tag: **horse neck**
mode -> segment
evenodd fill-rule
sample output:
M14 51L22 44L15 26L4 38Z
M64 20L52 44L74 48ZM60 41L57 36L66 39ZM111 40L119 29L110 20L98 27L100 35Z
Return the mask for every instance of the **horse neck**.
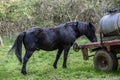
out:
M78 32L77 30L77 37L79 37L85 35L87 32L88 31L87 26L83 25L81 25L78 29L77 27Z
M84 35L83 31L81 29L75 28L74 29L74 30L76 38L78 38L83 35Z

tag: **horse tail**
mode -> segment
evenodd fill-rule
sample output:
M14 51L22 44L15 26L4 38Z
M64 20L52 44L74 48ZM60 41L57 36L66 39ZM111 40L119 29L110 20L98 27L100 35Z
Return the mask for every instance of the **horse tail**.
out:
M21 32L17 37L15 41L13 46L12 47L8 52L9 55L11 52L15 52L15 54L20 62L22 63L22 43L24 39L25 35L25 32Z

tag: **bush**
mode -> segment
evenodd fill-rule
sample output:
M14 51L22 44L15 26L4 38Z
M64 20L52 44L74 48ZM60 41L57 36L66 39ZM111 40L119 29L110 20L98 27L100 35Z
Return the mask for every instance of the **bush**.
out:
M34 26L47 27L52 27L59 24L69 21L84 21L91 22L96 26L99 26L99 21L102 16L103 16L107 9L109 9L113 8L116 4L119 8L119 0L29 0L31 1L27 0L2 0L2 2L0 2L0 20L1 18L0 24L1 22L0 27L1 31L0 32L1 35L12 35L15 33L17 33L27 29ZM99 27L95 27L97 28Z

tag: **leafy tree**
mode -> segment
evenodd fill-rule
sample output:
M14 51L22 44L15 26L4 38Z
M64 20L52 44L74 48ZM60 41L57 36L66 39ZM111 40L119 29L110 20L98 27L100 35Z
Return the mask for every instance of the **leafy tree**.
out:
M101 18L105 13L108 9L113 9L111 8L117 7L118 10L120 7L120 1L118 0L0 0L0 34L5 35L12 35L16 33L20 32L34 26L47 27L52 27L59 24L69 21L83 21L92 22L95 26L99 26L99 21Z

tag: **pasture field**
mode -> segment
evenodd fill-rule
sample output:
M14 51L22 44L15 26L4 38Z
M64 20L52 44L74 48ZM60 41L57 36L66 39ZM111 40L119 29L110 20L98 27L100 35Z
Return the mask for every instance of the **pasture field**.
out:
M27 70L28 74L25 76L23 76L20 72L22 66L18 61L15 55L14 54L9 56L7 56L7 52L10 48L12 45L14 41L14 38L10 39L8 37L4 37L3 40L4 46L2 47L0 47L0 80L120 80L120 65L119 63L119 67L117 72L110 72L108 73L100 71L95 70L93 64L93 57L86 61L84 61L82 56L81 51L77 52L76 52L71 48L68 56L67 67L68 67L67 69L63 69L62 67L63 59L63 55L61 55L61 57L58 62L58 68L56 69L52 68L54 67L52 66L55 59L56 53L58 51L41 51L43 50L37 51L35 52L28 62L27 66ZM83 44L89 43L89 41L84 39L80 39L76 42ZM24 55L24 50L23 48L23 54L21 55ZM93 54L95 53L91 53L89 54ZM120 63L120 61L118 62Z

